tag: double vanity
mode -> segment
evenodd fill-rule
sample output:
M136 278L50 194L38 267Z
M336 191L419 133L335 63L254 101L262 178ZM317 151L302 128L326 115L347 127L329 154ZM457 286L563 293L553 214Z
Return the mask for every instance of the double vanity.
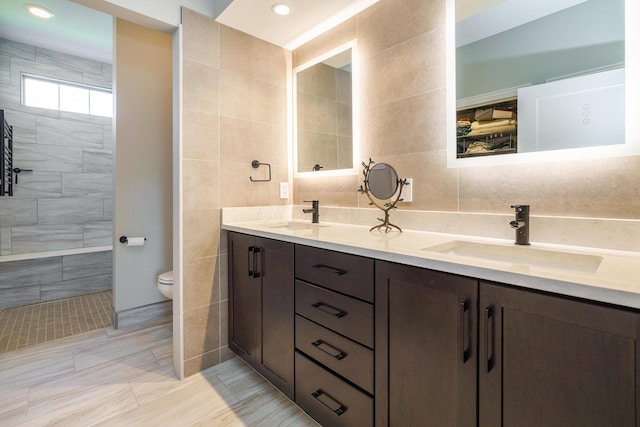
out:
M551 245L518 246L506 241L417 231L370 232L368 226L291 220L291 216L239 215L232 209L223 211L223 227L229 235L229 347L324 426L528 426L640 426L638 399L640 392L640 257L630 252L568 248Z

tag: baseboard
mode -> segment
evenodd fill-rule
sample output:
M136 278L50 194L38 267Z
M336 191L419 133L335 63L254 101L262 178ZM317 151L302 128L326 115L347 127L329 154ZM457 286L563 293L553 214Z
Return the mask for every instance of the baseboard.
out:
M151 326L155 324L168 323L172 321L173 311L173 299L139 307L119 312L113 312L113 329L123 329L144 326Z

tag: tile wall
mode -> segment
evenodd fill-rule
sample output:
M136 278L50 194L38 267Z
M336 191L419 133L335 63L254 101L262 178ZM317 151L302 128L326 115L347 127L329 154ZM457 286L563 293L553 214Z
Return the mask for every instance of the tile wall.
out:
M360 135L362 160L370 159L392 164L402 177L413 178L413 203L400 204L401 209L460 212L511 213L510 204L529 203L535 215L640 219L640 191L637 183L640 179L640 157L577 160L569 162L552 159L545 163L454 169L446 168L446 139L445 0L381 0L350 20L293 51L294 66L304 63L352 39L357 39L360 58ZM304 178L294 180L294 204L302 204L303 200L319 199L324 206L368 207L368 199L356 192L361 180L360 175L325 179Z
M220 24L207 17L182 8L182 64L183 73L182 130L183 258L183 314L184 372L187 376L232 357L228 348L227 319L227 258L226 235L220 231L220 208L227 206L255 206L288 204L278 198L278 183L288 181L286 76L291 67L291 52ZM272 182L252 183L248 177L263 178L263 170L254 170L251 166L252 159L272 165Z
M84 59L0 38L0 108L5 109L7 119L14 128L14 166L34 171L21 173L14 189L14 197L0 198L0 255L6 255L88 247L111 245L113 143L111 119L21 106L21 72L79 83L111 88L112 65Z
M105 290L110 290L112 286L112 250L100 252L13 261L0 263L0 309L8 307L54 300Z
M113 148L111 119L21 106L21 72L101 87L112 88L112 65L84 59L0 38L0 108L5 110L7 119L14 129L14 166L34 171L21 173L14 189L14 197L0 197L0 256L112 245L112 178ZM112 288L112 271L111 250L93 253L52 257L0 263L0 308L63 298Z

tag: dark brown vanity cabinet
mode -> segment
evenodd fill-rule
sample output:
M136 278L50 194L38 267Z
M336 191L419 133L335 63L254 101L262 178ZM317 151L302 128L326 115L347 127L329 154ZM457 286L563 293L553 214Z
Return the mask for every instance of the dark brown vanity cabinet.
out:
M289 397L294 399L294 244L256 237L239 233L230 232L228 240L229 248L229 347Z
M479 426L581 426L640 426L638 403L640 396L640 314L627 310L488 283L480 283L479 397Z
M364 427L373 425L374 409L373 397L374 387L373 367L374 363L374 308L373 304L374 272L374 261L370 259L296 244L295 281L295 328L295 365L296 381L295 402L323 426L342 426Z
M427 427L458 426L475 426L477 417L477 322L478 280L404 265L376 261L375 295L376 299L375 311L376 333L375 337L376 355L375 365L376 427L415 426Z

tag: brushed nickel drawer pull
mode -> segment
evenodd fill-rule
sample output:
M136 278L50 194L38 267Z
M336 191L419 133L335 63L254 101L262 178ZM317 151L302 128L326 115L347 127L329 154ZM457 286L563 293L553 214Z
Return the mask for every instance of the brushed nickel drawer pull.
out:
M336 317L341 318L347 315L348 313L346 312L326 304L321 302L317 302L317 303L311 305L315 308L326 313Z
M336 348L321 340L314 341L312 345L324 352L332 356L338 360L344 359L347 355L346 353Z
M324 392L320 389L310 394L315 398L321 403L339 416L343 414L347 411L347 408L343 405Z
M346 274L348 272L345 270L336 268L322 264L317 264L312 267L321 270L323 270L336 275L339 276Z

